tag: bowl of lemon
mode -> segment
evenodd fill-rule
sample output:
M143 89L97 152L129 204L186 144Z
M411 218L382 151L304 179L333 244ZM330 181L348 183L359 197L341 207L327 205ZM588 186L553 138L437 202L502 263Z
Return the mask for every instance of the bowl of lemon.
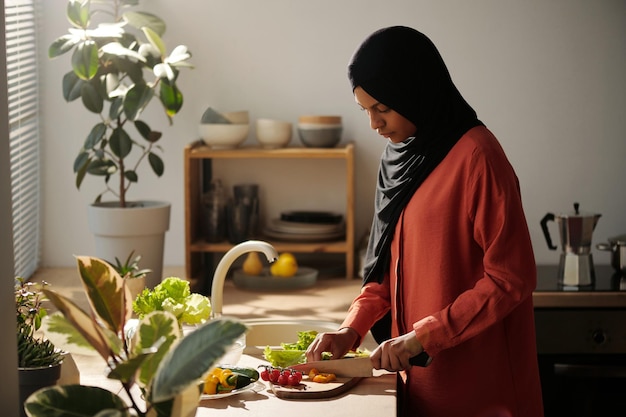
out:
M236 286L243 289L256 290L284 290L304 288L312 286L316 283L318 275L318 271L313 268L299 266L296 257L292 254L288 252L281 253L276 261L268 266L264 266L263 262L257 252L250 252L245 259L241 269L238 269L233 272L233 281Z

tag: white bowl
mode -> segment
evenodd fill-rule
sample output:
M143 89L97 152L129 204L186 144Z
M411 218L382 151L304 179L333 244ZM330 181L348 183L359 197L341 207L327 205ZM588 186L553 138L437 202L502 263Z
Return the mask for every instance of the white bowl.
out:
M249 124L199 124L198 128L198 132L205 144L215 149L231 149L237 147L246 140L249 132Z
M257 119L256 124L256 138L263 148L270 149L285 147L291 141L292 135L292 125L290 122L268 119Z

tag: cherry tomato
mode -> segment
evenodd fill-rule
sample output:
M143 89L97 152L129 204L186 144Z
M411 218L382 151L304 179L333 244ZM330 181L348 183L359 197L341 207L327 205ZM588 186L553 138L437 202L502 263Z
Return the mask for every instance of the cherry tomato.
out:
M295 374L290 374L288 377L287 385L295 386L299 384L300 382Z
M260 376L263 381L269 381L269 376L270 374L267 368L260 372Z
M288 383L289 375L285 373L280 373L282 374L278 377L277 382L280 385L288 385Z
M269 381L273 383L277 383L278 381L279 376L281 375L281 371L279 369L273 368L269 374Z

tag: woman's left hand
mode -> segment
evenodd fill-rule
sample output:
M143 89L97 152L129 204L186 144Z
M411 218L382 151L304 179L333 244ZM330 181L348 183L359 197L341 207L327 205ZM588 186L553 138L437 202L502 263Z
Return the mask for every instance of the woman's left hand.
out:
M411 366L409 362L410 358L417 355L423 351L423 347L416 337L415 333L412 331L408 333L385 341L376 348L372 353L371 357L373 365L375 369L384 369L393 372L406 369Z

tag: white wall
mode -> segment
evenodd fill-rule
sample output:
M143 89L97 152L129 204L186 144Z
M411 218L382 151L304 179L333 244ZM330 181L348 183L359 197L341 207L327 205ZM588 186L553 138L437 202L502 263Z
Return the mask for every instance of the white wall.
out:
M538 223L546 212L568 212L578 200L583 210L602 214L594 235L594 244L626 232L626 195L624 191L626 144L626 3L622 0L531 0L527 1L405 0L263 0L150 0L142 3L154 13L166 18L169 27L164 39L170 46L184 42L192 49L195 69L180 75L185 104L170 128L159 112L149 113L149 123L163 126L166 170L164 177L158 180L147 171L131 193L134 199L148 197L172 201L172 224L166 238L166 265L184 265L183 147L196 138L196 126L207 105L223 111L248 109L252 118L271 117L294 121L302 114L337 114L344 117L344 140L356 141L357 215L357 238L370 224L376 170L383 142L368 126L367 120L354 103L345 69L351 54L363 38L380 27L399 24L412 26L428 34L439 48L460 91L502 143L518 173L538 263L557 263L559 254L548 250ZM94 120L78 103L65 104L60 93L61 76L69 69L69 55L49 62L44 55L51 40L66 32L65 0L43 1L44 22L42 48L44 195L43 266L73 266L73 254L93 254L93 240L87 228L85 207L101 189L101 182L90 182L95 188L76 191L71 163ZM302 187L298 164L287 169L288 174L273 167L251 165L253 172L244 171L232 161L226 184L267 177L273 184L265 186L273 207L294 208L294 188ZM307 186L323 191L329 182L336 183L340 171L322 164L319 169L306 171ZM597 264L610 262L608 252L593 253ZM341 207L342 194L327 203L330 208ZM247 142L256 141L252 132Z

